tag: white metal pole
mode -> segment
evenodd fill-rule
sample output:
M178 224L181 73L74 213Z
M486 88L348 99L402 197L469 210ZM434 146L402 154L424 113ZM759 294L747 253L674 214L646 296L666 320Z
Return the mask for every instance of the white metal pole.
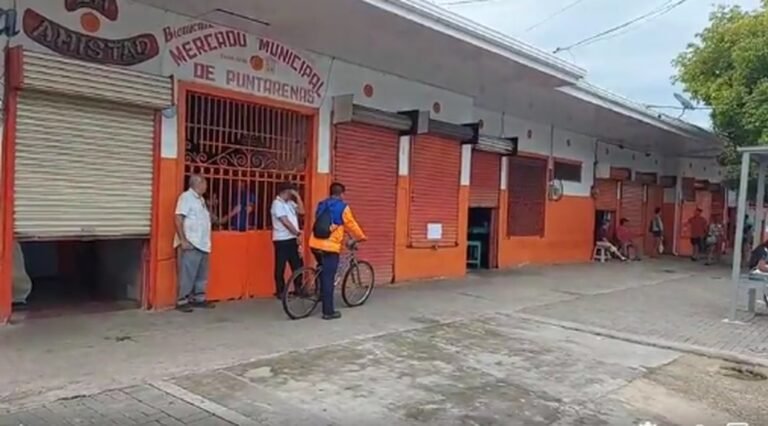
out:
M732 263L732 290L730 312L729 318L734 322L737 318L737 312L739 293L739 284L741 272L742 251L743 243L747 197L747 193L750 163L750 154L745 151L742 155L736 219L736 234L734 237L734 251Z
M758 244L762 243L762 238L764 226L765 210L764 206L766 173L766 163L761 159L758 160L758 174L757 189L755 203L756 210L753 231L753 245L750 249L754 248Z

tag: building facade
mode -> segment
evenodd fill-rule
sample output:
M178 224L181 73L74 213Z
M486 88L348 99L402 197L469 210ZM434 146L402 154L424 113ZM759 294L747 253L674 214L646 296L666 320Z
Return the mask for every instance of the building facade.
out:
M701 131L639 114L624 102L602 96L599 101L544 88L568 104L553 103L554 109L611 109L611 124L632 120L632 125L604 128L575 114L567 120L540 112L525 114L493 108L463 88L382 71L377 67L288 45L276 39L128 1L17 0L3 5L6 43L2 181L2 262L0 266L0 321L9 319L19 265L16 247L21 243L27 263L46 263L57 277L72 266L71 247L86 241L101 265L100 281L122 281L130 290L120 290L146 309L173 307L176 299L175 203L190 173L202 174L209 180L208 204L213 216L222 220L214 229L209 299L226 300L271 296L273 290L270 206L279 182L296 182L309 207L324 199L331 181L342 181L348 188L348 201L370 238L360 253L374 265L378 284L466 275L469 251L482 268L507 268L521 265L590 262L599 212L630 219L639 245L652 251L646 228L656 206L663 209L672 254L690 253L684 224L694 208L702 207L708 215L726 210L717 163L709 156L671 155L662 148L667 136L696 146ZM640 144L643 132L660 137L658 141ZM311 206L303 224L312 223Z

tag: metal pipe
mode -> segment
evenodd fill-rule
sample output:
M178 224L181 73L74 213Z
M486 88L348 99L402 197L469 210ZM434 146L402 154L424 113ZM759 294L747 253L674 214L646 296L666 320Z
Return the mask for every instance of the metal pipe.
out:
M732 263L732 290L730 312L729 318L734 322L737 318L737 309L739 293L739 285L741 270L742 252L745 222L744 218L746 213L747 192L750 164L750 152L743 152L742 155L740 179L737 205L736 226L736 234L734 237L734 251Z
M762 243L762 239L764 227L765 209L764 204L765 196L766 164L761 158L758 162L758 172L757 191L755 201L756 210L755 211L755 217L753 231L753 246L749 249L753 249L756 244Z

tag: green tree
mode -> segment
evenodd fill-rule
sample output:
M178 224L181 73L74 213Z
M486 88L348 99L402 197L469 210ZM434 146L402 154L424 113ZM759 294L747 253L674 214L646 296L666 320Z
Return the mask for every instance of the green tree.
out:
M677 70L674 80L680 83L693 100L706 104L712 108L711 118L714 130L729 141L722 161L730 166L735 160L734 147L754 145L768 145L768 0L762 0L761 7L753 11L746 11L738 7L719 6L710 15L709 24L683 52L673 62Z

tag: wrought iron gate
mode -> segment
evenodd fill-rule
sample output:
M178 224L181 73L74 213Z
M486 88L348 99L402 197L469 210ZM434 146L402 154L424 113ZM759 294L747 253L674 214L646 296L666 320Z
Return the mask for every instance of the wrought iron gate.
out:
M298 191L304 198L307 175L307 155L310 144L312 120L311 116L288 110L196 92L187 92L186 101L185 126L186 131L185 182L192 173L204 176L209 182L208 200L213 217L222 218L219 230L240 232L271 229L270 205L276 195L278 185L284 182L290 182L296 185Z

